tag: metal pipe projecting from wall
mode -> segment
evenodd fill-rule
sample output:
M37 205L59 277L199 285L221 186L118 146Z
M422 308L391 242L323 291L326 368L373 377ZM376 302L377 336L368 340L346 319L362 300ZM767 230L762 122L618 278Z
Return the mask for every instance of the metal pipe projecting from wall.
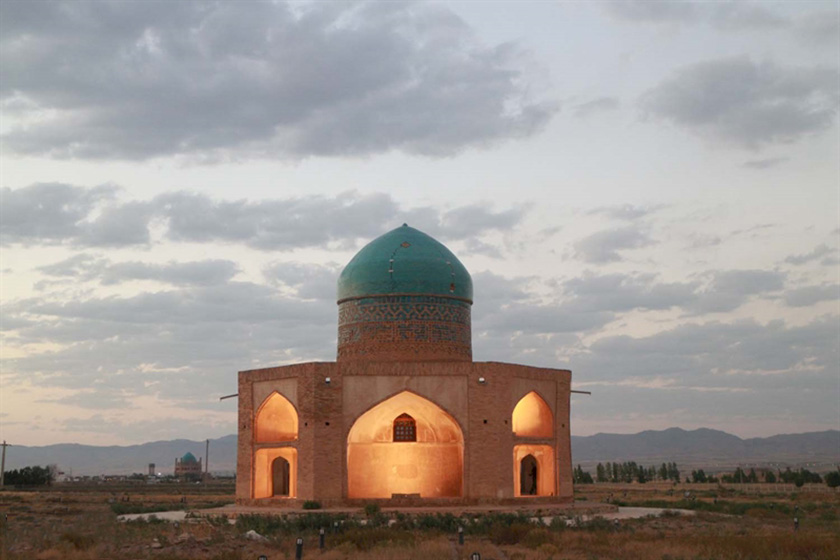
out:
M237 393L235 394L234 394L223 396L219 398L220 401L223 400L235 397L238 397L238 393Z
M583 394L590 395L592 394L591 391L590 391L571 390L570 389L570 393Z

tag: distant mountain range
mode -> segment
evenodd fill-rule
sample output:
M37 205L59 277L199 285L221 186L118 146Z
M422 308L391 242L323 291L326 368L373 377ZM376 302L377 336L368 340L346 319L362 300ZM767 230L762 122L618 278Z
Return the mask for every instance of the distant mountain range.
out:
M635 434L598 434L584 437L572 436L573 462L586 467L600 462L632 460L646 465L672 461L684 467L695 467L708 469L734 467L738 465L827 466L840 464L840 431L834 430L743 439L722 431L703 428L689 431L678 428L671 428L661 431L645 431Z
M149 464L154 462L156 471L165 475L171 475L174 471L175 460L190 452L197 458L205 458L205 441L178 440L158 441L128 446L95 446L75 444L58 444L38 447L14 446L7 447L6 460L6 471L26 466L57 464L60 470L69 475L90 475L147 473ZM216 439L211 439L209 449L211 472L235 472L237 445L237 435L229 435Z
M659 431L646 431L635 434L597 434L590 436L572 436L573 462L589 469L598 462L615 461L634 461L647 465L675 461L682 468L723 469L740 465L822 466L827 469L840 463L840 430L744 439L721 431L708 429L684 430L677 427ZM139 445L102 447L74 444L60 444L38 447L16 445L7 448L6 471L30 465L56 464L67 474L84 475L147 473L149 463L155 463L157 473L172 474L176 459L189 452L200 458L205 457L205 441L175 440L151 442ZM238 436L231 435L210 440L210 472L231 473L235 471Z

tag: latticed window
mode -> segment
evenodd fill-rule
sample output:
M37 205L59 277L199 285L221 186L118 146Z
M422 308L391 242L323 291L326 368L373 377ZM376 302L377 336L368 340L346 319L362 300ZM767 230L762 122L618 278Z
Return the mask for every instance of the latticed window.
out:
M393 427L393 442L416 442L416 423L413 417L405 413L403 413L394 420Z

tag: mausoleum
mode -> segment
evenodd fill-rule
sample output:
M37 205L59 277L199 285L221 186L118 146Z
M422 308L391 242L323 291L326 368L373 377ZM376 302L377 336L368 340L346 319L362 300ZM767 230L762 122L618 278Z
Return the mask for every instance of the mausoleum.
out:
M571 371L514 364L472 361L471 327L472 279L458 258L437 240L405 224L370 242L346 265L338 280L338 344L336 362L312 362L239 372L238 388L239 414L236 496L238 504L284 506L315 499L325 506L378 500L401 504L456 504L572 501L572 483L569 417Z

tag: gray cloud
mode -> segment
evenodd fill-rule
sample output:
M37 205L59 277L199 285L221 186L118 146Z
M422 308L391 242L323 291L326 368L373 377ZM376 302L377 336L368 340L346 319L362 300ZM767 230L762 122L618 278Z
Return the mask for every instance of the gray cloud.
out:
M748 168L760 170L773 168L785 162L789 161L789 158L783 157L773 157L771 158L767 158L755 160L750 160L743 163L743 166Z
M619 108L620 104L618 99L611 97L602 97L577 105L573 114L579 118L585 118L598 113L616 110Z
M748 321L730 324L714 322L696 325L689 324L642 338L623 336L607 337L592 344L586 353L578 358L578 367L586 368L592 376L604 379L665 376L678 379L681 383L694 384L706 382L729 385L727 378L732 375L739 385L758 389L770 382L773 373L789 375L785 383L795 383L800 371L814 371L831 376L838 357L838 341L836 319L825 318L800 327L787 326L783 321L774 321L766 325Z
M30 320L17 328L14 334L15 345L48 342L64 347L8 360L4 368L10 383L24 378L37 387L41 385L94 391L78 393L68 404L106 409L120 398L149 395L186 402L212 400L235 386L235 371L297 360L324 360L334 356L336 310L334 301L303 301L272 287L243 282L230 282L215 286L191 286L167 291L142 293L129 297L80 296L70 300L59 299L55 294L4 304L4 315Z
M211 286L190 286L127 297L99 297L95 292L68 300L56 293L4 305L4 329L14 328L16 344L35 344L48 341L65 347L6 361L8 380L25 379L34 385L75 389L80 391L60 402L91 409L111 409L139 395L152 396L206 409L219 395L235 391L235 371L303 360L328 360L334 358L336 310L334 289L339 266L274 262L263 271L271 286L231 281ZM560 301L548 301L536 295L537 277L504 277L485 271L474 274L476 293L473 327L476 360L489 359L575 369L578 381L632 382L636 378L662 377L669 385L669 399L691 399L687 395L708 390L768 391L792 386L807 375L809 387L827 383L828 369L838 359L835 316L801 327L790 327L781 322L686 325L645 337L607 336L588 346L581 343L581 334L596 332L630 310L728 309L753 297L780 291L785 275L771 271L712 271L700 280L684 283L666 283L649 274L587 274L554 285L562 290ZM41 271L83 281L102 260L82 255ZM795 304L814 295L794 290L782 295ZM824 299L829 287L817 294Z
M731 311L746 303L751 297L771 292L776 292L783 289L785 274L777 271L751 270L728 270L726 271L716 271L709 274L709 281L707 286L697 294L698 298L687 307L696 313L711 313Z
M556 105L529 100L527 76L520 71L522 54L513 45L483 46L460 18L442 5L406 3L316 3L293 7L281 2L259 2L244 10L239 3L194 1L177 3L85 2L3 2L0 6L3 39L0 62L5 71L0 96L6 119L23 119L2 136L9 152L63 158L114 158L138 160L186 153L200 160L245 156L300 158L313 155L363 155L397 150L430 156L449 156L465 149L533 134L550 121Z
M262 272L268 281L273 284L285 286L293 290L298 297L305 299L327 300L332 302L336 301L337 279L342 268L334 264L329 265L289 262L278 262L268 265Z
M617 19L642 23L689 23L697 20L699 13L696 5L688 2L655 2L644 0L615 0L603 4L609 14Z
M707 23L720 30L735 32L747 30L762 30L788 27L792 24L791 20L769 9L761 3L742 0L733 0L722 2L681 2L638 0L616 0L604 4L608 14L618 20L634 23L651 24L696 24Z
M738 31L752 29L771 29L789 26L790 21L757 2L746 2L740 0L717 4L711 14L711 21L717 28L730 31Z
M824 244L820 244L811 251L807 253L798 255L791 255L784 259L786 263L796 265L801 265L836 253L838 251Z
M782 67L770 62L755 63L744 56L708 61L685 67L641 97L640 105L647 115L671 122L692 132L748 148L759 148L766 145L793 142L807 135L817 133L831 126L836 117L840 90L837 70L825 68Z
M105 186L88 189L59 183L41 183L15 190L5 187L0 190L0 197L4 203L0 205L0 237L3 243L57 243L70 238L82 238L88 235L85 228L80 225L96 206L113 198L116 188L111 186Z
M616 205L597 207L587 213L593 215L598 214L605 215L613 219L632 221L642 218L651 214L662 208L662 205L652 206L638 206L630 204L624 204L620 205Z
M655 243L649 236L636 226L627 226L597 232L577 241L574 246L576 256L586 262L600 264L622 260L621 251L639 248L651 245Z
M655 281L655 275L649 274L626 275L621 274L598 275L586 272L582 277L572 279L563 283L564 290L571 296L570 306L580 310L622 312L634 309L660 310L689 305L697 299L695 293L700 283L660 283Z
M799 19L795 24L794 30L798 39L804 43L818 47L832 46L836 47L840 46L840 18L837 10L830 11L816 12L807 15Z
M72 278L76 280L96 280L103 285L111 285L133 280L149 280L176 285L184 285L207 286L225 283L232 279L240 270L235 262L224 260L210 260L187 262L170 262L166 264L158 264L138 262L123 262L115 263L107 259L84 254L79 254L54 264L38 267L39 271L48 276Z
M58 184L38 184L14 190L3 189L1 242L5 244L67 244L79 247L149 246L151 223L161 224L165 239L178 242L207 243L240 243L256 249L282 251L305 247L324 247L332 243L353 248L357 239L370 239L405 221L443 240L473 240L489 231L508 231L520 223L527 211L526 205L496 212L490 205L478 203L458 207L445 211L431 206L403 210L389 194L378 193L363 195L351 192L332 197L314 196L279 199L226 201L213 199L205 195L181 191L158 196L147 202L132 201L121 203L113 201L115 187L84 188Z
M790 290L784 294L784 298L787 305L794 307L801 307L810 306L823 301L830 301L840 299L840 285L836 284L826 284L822 285L807 286Z

